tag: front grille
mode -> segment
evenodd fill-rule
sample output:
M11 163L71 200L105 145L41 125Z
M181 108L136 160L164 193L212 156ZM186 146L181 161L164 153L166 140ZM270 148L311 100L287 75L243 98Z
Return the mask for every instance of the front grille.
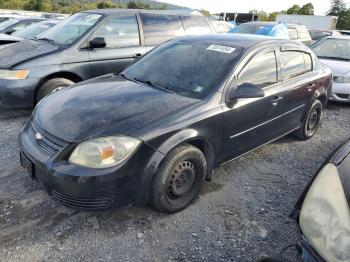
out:
M50 190L52 191L49 191L50 196L55 200L63 204L64 205L74 208L83 209L95 210L100 209L104 209L110 207L112 202L110 198L105 197L87 198L80 198L68 196L58 192L54 190Z
M29 138L32 143L39 151L45 155L52 157L53 156L68 143L54 136L43 130L32 122L28 130L28 134ZM40 139L37 138L36 135L40 136Z

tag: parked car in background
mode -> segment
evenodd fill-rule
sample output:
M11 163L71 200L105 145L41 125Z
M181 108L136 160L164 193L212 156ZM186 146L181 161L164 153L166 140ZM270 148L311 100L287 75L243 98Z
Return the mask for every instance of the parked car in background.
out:
M216 33L227 33L232 30L235 26L235 25L229 22L221 21L211 21L215 29Z
M307 45L310 45L312 40L305 26L297 24L289 24L274 22L251 22L245 23L240 25L236 27L231 31L232 33L249 34L254 34L272 36L278 37L278 38L294 40L301 42ZM285 26L287 26L288 32L285 31Z
M339 31L335 30L321 30L309 29L308 31L312 39L312 44L322 39L323 38L331 36L338 36L342 34Z
M11 35L4 34L0 34L0 46L2 45L15 43L21 41L25 39L35 39L35 37L44 31L53 26L57 24L60 21L54 20L50 20L48 21L44 21L36 23L33 24L27 27L22 30L19 30L15 32Z
M0 23L1 23L12 18L21 18L24 16L17 15L13 15L9 14L11 15L5 14L1 14L0 17Z
M340 33L343 35L350 35L350 30L340 30Z
M95 77L114 72L118 73L144 54L156 46L170 39L187 34L209 34L214 33L214 29L208 20L203 16L197 16L169 13L159 11L108 9L104 10L100 9L78 13L73 15L39 35L36 40L28 40L16 43L8 47L0 49L0 106L7 107L33 107L39 100L56 89Z
M70 207L85 209L103 209L150 202L153 207L164 212L176 212L185 208L197 197L205 178L210 180L213 168L292 132L301 139L306 140L315 134L320 124L323 109L327 102L328 89L331 82L331 72L329 68L321 65L312 51L303 44L293 41L251 35L219 34L213 35L180 37L159 46L119 74L111 74L83 82L70 88L55 92L41 101L29 121L21 131L19 139L22 163L32 176L43 183L53 198Z
M314 52L319 58L321 62L331 68L333 72L333 82L331 95L330 100L342 102L350 102L350 36L338 36L334 37L328 37L323 39L318 42L312 47Z
M21 17L14 17L16 18L11 18L1 23L0 24L0 33L10 35L17 31L22 30L31 25L32 24L45 20L41 18Z

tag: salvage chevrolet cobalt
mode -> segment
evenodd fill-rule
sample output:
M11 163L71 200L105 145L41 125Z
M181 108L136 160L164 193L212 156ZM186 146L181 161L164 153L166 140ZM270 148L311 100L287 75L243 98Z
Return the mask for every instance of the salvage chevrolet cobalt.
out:
M319 126L323 109L326 105L332 76L329 69L321 65L312 51L304 45L294 42L265 37L234 34L234 35L189 36L175 39L159 46L119 74L112 74L93 79L54 93L42 100L27 123L20 132L19 140L22 165L27 168L31 176L43 184L52 198L70 207L82 209L99 209L149 203L158 210L172 213L184 209L196 198L205 179L210 180L214 167L292 132L301 139L311 138Z

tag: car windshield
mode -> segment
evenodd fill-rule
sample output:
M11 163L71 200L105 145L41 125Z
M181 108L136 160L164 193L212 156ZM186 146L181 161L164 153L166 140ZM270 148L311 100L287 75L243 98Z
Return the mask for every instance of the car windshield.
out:
M43 21L45 22L41 22L33 24L29 26L23 30L17 31L12 34L14 36L30 39L34 39L34 37L46 30L56 24L52 22Z
M326 31L314 31L310 30L309 33L312 39L312 40L316 40L316 41L328 36L331 36L331 33Z
M17 23L18 22L19 22L18 20L14 19L9 19L1 23L0 24L0 31L4 30L13 25Z
M350 61L350 39L326 39L316 44L313 48L313 50L319 58L326 58L344 60Z
M9 19L8 17L0 17L0 23L1 23Z
M45 31L37 36L37 40L46 40L56 45L69 45L73 43L89 30L93 26L97 23L97 22L103 15L88 13L77 13L64 20L55 26Z
M226 78L234 66L236 58L241 54L243 48L238 48L234 47L202 42L172 41L162 45L128 68L121 75L130 80L142 82L152 87L162 89L166 91L197 99L201 99L205 97L212 91L218 88Z

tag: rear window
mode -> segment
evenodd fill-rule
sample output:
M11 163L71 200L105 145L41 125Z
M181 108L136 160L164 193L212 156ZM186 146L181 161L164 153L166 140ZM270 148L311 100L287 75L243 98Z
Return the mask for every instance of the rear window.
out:
M212 33L212 31L204 17L198 16L181 16L181 19L185 30L185 34L190 35L208 34Z
M143 27L144 34L145 40L145 45L157 45L162 43L168 40L179 36L184 35L184 29L180 20L179 16L175 15L167 15L153 14L141 13L140 15Z
M312 70L312 60L310 55L300 51L286 51L281 53L282 69L283 69L282 74L282 78L283 80L287 80L303 74Z
M298 33L296 29L294 28L289 28L288 30L289 38L292 40L298 39Z

